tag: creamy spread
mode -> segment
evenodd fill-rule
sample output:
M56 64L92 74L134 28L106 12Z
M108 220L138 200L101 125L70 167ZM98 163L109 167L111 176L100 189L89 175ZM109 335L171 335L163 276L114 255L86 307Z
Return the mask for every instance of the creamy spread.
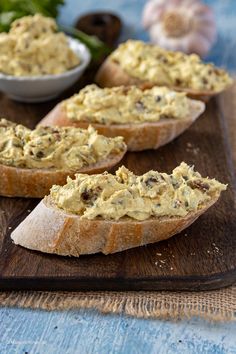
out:
M80 60L78 57L70 48L66 37L64 33L58 31L56 23L52 18L44 17L37 13L36 15L23 17L13 22L9 33L0 33L0 72L10 75L19 76L36 76L48 74L57 74L62 73L80 64Z
M203 63L198 55L195 54L187 55L181 52L175 52L166 50L160 47L145 43L141 41L129 40L126 42L121 44L110 56L111 60L118 63L122 68L125 71L133 77L143 80L151 81L159 85L164 85L172 87L189 88L197 90L208 90L217 92L226 88L232 81L227 72L214 66L212 63Z
M140 123L145 122L155 122L163 118L169 118L182 119L186 118L189 112L189 100L184 93L179 93L172 91L165 87L154 87L151 89L143 91L137 87L133 86L128 87L100 88L94 84L87 86L78 93L63 103L66 110L68 118L74 121L78 120L92 122L90 123L111 124Z
M61 170L75 171L83 167L104 160L109 154L117 154L125 150L125 145L122 137L109 138L98 134L91 126L87 129L83 129L68 127L38 127L34 130L31 130L22 125L18 125L4 119L0 119L0 164L24 168L54 169Z
M93 219L100 217L104 219L112 219L117 220L126 216L138 220L144 220L151 217L174 216L184 216L190 212L195 211L202 207L206 202L219 195L221 191L226 189L226 185L222 184L214 179L204 178L185 163L181 163L178 167L174 169L171 175L154 171L150 171L140 176L137 176L123 166L117 170L116 175L106 173L94 175L77 174L74 180L68 177L67 184L63 186L54 185L51 189L50 194L55 204L67 212L80 215L82 218Z

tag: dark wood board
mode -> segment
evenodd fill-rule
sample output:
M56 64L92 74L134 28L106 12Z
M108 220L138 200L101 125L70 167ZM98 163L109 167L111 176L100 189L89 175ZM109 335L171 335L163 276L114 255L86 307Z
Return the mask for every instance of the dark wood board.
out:
M207 290L220 288L231 284L236 281L236 243L235 180L225 126L224 118L219 109L218 101L213 99L208 103L206 111L191 128L170 144L156 151L149 151L137 153L127 153L122 163L139 175L151 169L155 169L169 173L182 161L195 165L196 169L204 176L214 177L225 183L229 184L228 190L223 193L218 203L197 220L192 226L167 241L133 249L107 256L99 254L74 258L54 256L32 251L13 245L10 239L10 233L26 216L39 200L16 198L0 198L0 289L72 290ZM0 93L0 115L7 118L32 127L56 104L59 99L42 104L24 104L11 101L4 95ZM67 97L86 82L80 82L80 85L67 92ZM87 76L85 81L91 81Z

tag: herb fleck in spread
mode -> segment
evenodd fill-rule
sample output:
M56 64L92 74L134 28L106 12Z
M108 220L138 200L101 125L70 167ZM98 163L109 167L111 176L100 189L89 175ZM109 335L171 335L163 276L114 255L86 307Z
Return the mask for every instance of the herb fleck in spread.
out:
M78 93L63 103L66 110L68 118L75 121L77 120L103 124L121 124L132 123L155 122L164 117L169 118L182 119L186 118L189 113L189 104L190 100L187 98L185 93L179 93L172 91L165 87L153 87L152 89L143 91L134 86L128 87L120 86L122 87L106 88L102 89L94 84L87 86Z
M233 82L227 73L227 72L212 65L214 64L204 63L200 60L199 56L195 54L187 55L181 52L168 51L160 47L145 43L141 41L129 40L126 42L121 44L111 55L111 60L119 64L122 68L125 71L133 77L153 82L159 85L164 85L174 87L186 88L203 91L210 91L219 92L223 90Z
M39 127L34 130L30 130L22 125L18 125L4 119L0 119L0 164L23 168L30 168L51 169L75 171L83 167L103 160L111 154L117 154L125 150L125 145L122 137L108 138L98 134L91 126L87 129L83 129L68 127L59 128L57 127Z
M10 75L19 76L37 76L49 74L57 74L62 73L80 64L80 60L76 54L70 49L66 36L61 32L57 32L57 26L55 21L51 18L36 14L37 15L23 17L13 22L9 33L4 33L0 34L0 72Z
M214 179L204 178L185 163L181 163L178 167L174 169L171 175L154 171L150 171L141 176L137 176L123 166L113 175L106 173L94 175L77 174L75 179L68 178L66 186L60 186L54 185L51 189L51 196L55 204L67 212L80 215L82 218L93 219L100 217L104 219L111 219L118 220L123 217L129 217L138 220L143 220L153 217L163 217L184 216L190 212L200 209L204 204L213 198L219 196L220 192L226 189L226 185L222 184Z

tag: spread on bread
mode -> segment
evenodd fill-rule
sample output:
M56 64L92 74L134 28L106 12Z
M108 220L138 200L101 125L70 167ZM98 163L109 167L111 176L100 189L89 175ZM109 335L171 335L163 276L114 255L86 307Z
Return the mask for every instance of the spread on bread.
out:
M134 86L126 87L100 88L94 84L87 86L79 92L64 102L63 105L66 110L68 118L75 121L77 120L103 124L121 124L132 123L155 122L163 118L169 118L184 119L189 113L189 100L184 93L180 93L172 91L165 87L154 87L151 89L143 91Z
M66 37L63 32L59 32L55 21L51 18L36 14L37 15L23 17L13 22L9 33L0 33L0 72L10 75L19 76L36 76L48 74L59 74L80 64L80 60L78 57L70 48Z
M203 63L198 55L195 54L187 55L181 52L169 51L160 47L140 41L128 40L127 42L123 43L111 54L110 59L120 65L122 69L133 77L146 81L156 82L159 85L164 85L172 87L186 88L203 91L211 91L218 92L226 88L232 81L227 72L214 66L212 63Z
M150 171L140 176L137 176L123 166L117 170L116 175L106 173L94 175L77 174L74 180L68 177L67 184L63 186L54 185L51 189L50 194L56 206L64 210L69 213L77 214L86 219L94 219L98 217L105 219L109 219L118 220L126 216L138 220L145 220L151 217L159 217L166 216L171 217L178 216L182 217L201 208L204 204L220 194L220 192L226 189L226 185L222 184L214 179L204 178L185 163L182 163L174 169L171 175L154 171Z
M83 129L68 127L39 127L34 130L31 130L22 125L18 125L5 119L0 119L0 164L23 168L31 168L67 170L72 171L103 160L111 154L117 154L125 150L125 145L122 137L108 138L98 134L91 126L87 129Z

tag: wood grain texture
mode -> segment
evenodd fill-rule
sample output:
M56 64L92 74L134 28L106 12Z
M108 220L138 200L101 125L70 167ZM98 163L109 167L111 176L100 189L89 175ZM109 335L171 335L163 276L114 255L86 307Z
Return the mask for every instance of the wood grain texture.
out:
M234 76L235 81L233 87L232 87L224 92L219 96L219 102L221 113L225 118L224 122L227 133L229 139L230 151L232 154L232 158L234 167L233 167L235 172L236 170L236 141L235 137L236 129L236 76Z
M224 118L220 113L217 101L213 100L208 104L206 112L191 128L180 137L166 146L156 151L152 150L138 153L127 153L122 163L139 175L151 169L169 172L183 160L190 164L194 164L197 170L201 172L203 176L207 175L229 184L228 190L223 193L218 203L214 206L196 222L185 231L167 241L107 256L100 255L86 256L76 259L43 254L21 248L12 244L9 236L11 232L36 204L36 200L25 200L18 198L0 198L0 218L1 222L0 241L1 250L0 261L0 285L2 289L97 289L111 289L124 290L129 289L164 290L199 290L219 288L233 283L236 279L236 269L235 256L236 246L234 234L236 229L235 210L235 183L225 129ZM5 117L25 124L32 127L52 108L56 101L39 105L29 105L12 102L2 95L0 99L0 114Z

